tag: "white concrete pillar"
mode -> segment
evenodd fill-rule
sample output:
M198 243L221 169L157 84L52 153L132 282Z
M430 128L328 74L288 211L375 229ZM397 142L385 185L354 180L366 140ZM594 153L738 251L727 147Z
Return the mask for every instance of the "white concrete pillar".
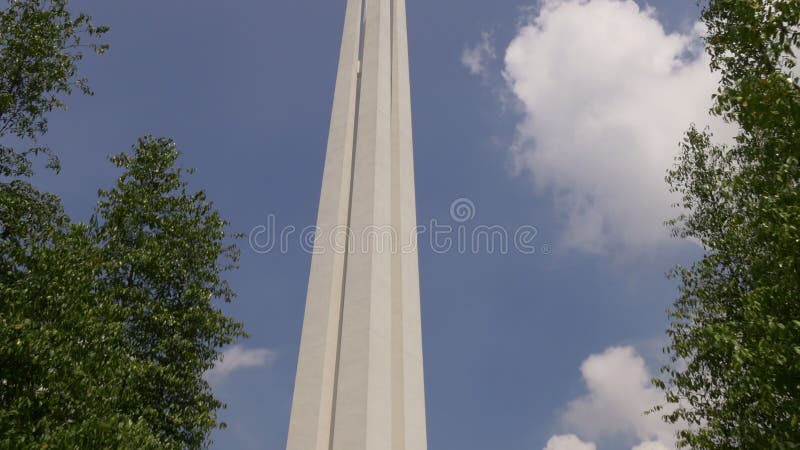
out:
M348 0L318 218L319 233L312 262L293 403L287 450L426 450L425 405L422 352L411 115L405 0Z

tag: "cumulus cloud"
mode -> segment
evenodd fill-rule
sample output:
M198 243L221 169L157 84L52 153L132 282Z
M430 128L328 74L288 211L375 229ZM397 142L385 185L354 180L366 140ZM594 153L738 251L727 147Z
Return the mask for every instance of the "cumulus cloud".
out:
M664 176L672 164L684 132L692 121L701 127L711 124L723 140L733 135L721 122L710 118L708 112L718 79L710 70L699 39L700 27L685 33L667 33L652 9L642 9L632 0L543 0L539 14L519 30L505 53L505 80L523 109L523 117L518 125L518 137L512 151L515 172L530 175L538 190L552 193L564 224L563 241L570 248L599 253L620 249L641 251L656 248L671 238L663 222L677 214L670 206L674 201L664 181Z
M587 394L568 403L562 417L563 425L585 439L596 440L606 438L618 438L635 439L640 442L633 450L667 450L675 448L675 427L662 421L659 414L645 414L650 408L664 403L663 394L650 383L651 376L644 360L632 347L612 347L600 354L592 355L581 364L581 374L588 390ZM549 448L551 440L545 450L561 449L562 447ZM592 447L585 447L593 450L595 444L581 443ZM564 446L564 449L585 448ZM573 439L569 442L580 442ZM554 439L563 437L557 435Z
M634 447L632 450L671 450L669 447L659 442L652 441L650 442L646 442Z
M584 442L574 435L561 435L552 437L548 442L544 450L596 450L596 444Z
M269 349L246 349L241 346L235 346L226 350L223 354L221 358L214 367L206 373L206 380L213 385L217 385L221 383L233 373L241 369L262 367L270 364L274 362L277 356L275 352Z
M487 77L489 69L489 64L496 59L496 51L491 39L491 33L483 31L481 40L478 44L464 49L462 53L461 62L467 68L471 74Z

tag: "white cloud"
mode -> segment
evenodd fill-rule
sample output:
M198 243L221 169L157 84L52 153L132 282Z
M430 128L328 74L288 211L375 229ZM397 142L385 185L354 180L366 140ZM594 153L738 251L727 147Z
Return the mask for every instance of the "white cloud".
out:
M561 435L552 437L548 442L544 450L596 450L596 444L584 442L574 435Z
M644 251L655 248L671 239L663 221L676 215L664 176L672 164L684 133L693 121L702 127L711 122L708 112L718 79L710 70L698 39L699 27L688 33L667 33L655 17L654 9L641 9L633 0L543 0L541 10L528 25L521 27L505 54L505 79L525 112L518 126L518 139L512 150L515 171L530 175L538 190L552 193L565 222L563 241L571 248L598 253L618 249ZM723 140L732 135L717 119L712 124Z
M494 46L491 41L491 33L487 32L483 32L482 37L480 42L474 46L465 48L462 53L461 62L473 75L478 75L482 77L488 76L489 64L496 59L496 51Z
M600 354L592 355L581 364L581 374L588 390L587 394L568 403L562 417L565 427L576 432L580 436L587 439L618 438L635 439L642 442L632 450L667 450L675 448L675 428L661 419L661 414L644 414L652 408L664 403L663 393L651 385L651 376L644 361L632 347L613 347Z
M645 442L633 448L632 450L671 450L671 448L667 446L662 443L654 441Z
M206 379L210 384L215 385L220 384L234 372L246 368L253 368L266 366L274 362L277 357L276 353L269 349L246 349L241 346L235 346L228 349L222 354L221 358L214 367L206 373Z

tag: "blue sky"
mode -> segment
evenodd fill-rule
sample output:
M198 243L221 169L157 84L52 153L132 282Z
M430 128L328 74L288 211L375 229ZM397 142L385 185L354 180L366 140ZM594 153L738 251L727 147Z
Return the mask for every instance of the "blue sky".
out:
M655 394L645 380L657 371L666 323L665 310L676 295L675 284L664 277L671 266L697 256L697 248L671 239L661 223L672 214L663 177L683 132L692 120L702 124L714 80L695 44L697 8L693 0L659 0L646 5L620 0L407 0L409 28L419 222L454 224L449 208L456 199L469 199L476 215L465 226L498 225L512 230L522 226L536 226L536 254L436 252L428 245L420 245L424 345L430 450L656 450L670 447L669 428L641 414ZM109 54L86 59L83 68L97 95L71 98L68 112L54 114L45 140L62 154L63 173L39 178L43 187L61 194L70 214L85 219L95 203L97 188L110 186L117 174L105 156L129 149L139 135L173 136L183 152L183 165L198 168L191 185L206 190L235 231L248 233L274 216L277 227L313 225L315 221L345 1L178 1L96 2L73 0L74 7L92 13L96 22L111 25ZM214 433L215 449L282 449L285 444L310 258L297 244L282 252L257 253L243 240L242 268L229 277L240 299L226 310L244 322L253 337L231 351L226 367L213 375L215 390L230 405L223 415L230 428Z

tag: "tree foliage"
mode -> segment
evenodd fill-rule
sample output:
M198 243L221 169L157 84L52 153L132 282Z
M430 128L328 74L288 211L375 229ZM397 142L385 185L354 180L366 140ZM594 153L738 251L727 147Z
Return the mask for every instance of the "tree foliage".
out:
M5 5L0 11L0 137L11 136L20 140L34 140L47 131L47 113L65 106L63 98L76 88L87 94L91 93L86 80L78 75L78 64L86 50L102 54L107 49L106 45L98 42L99 38L108 31L107 27L94 25L87 14L73 15L67 7L67 0L7 0ZM30 174L30 156L39 153L50 153L48 148L37 146L20 150L8 145L0 145L0 174L5 176ZM57 160L53 155L51 165L57 167Z
M148 409L141 411L161 437L198 449L216 423L215 411L223 405L214 398L202 374L213 366L219 348L244 335L241 324L226 316L211 303L212 298L229 302L236 296L222 276L225 271L235 268L239 253L235 246L226 243L225 223L203 192L189 192L182 170L174 165L179 155L172 140L149 138L140 139L132 154L122 154L111 159L124 173L114 188L100 193L101 199L93 222L105 266L101 284L126 312L124 335L131 347L132 357L138 362L137 377L128 387Z
M19 182L3 186L0 203L3 220L0 241L2 264L0 271L0 422L0 448L90 448L95 444L108 448L131 448L125 442L151 443L144 448L159 448L145 423L126 413L118 404L126 394L117 383L126 376L130 363L125 357L126 344L122 338L120 327L123 311L107 296L96 291L95 282L101 267L98 249L94 246L86 226L71 225L54 197L38 193L25 183Z
M667 400L677 408L665 419L689 425L680 434L680 445L695 449L800 449L800 162L800 81L796 76L797 50L800 43L800 3L795 0L711 0L705 5L702 18L708 28L707 47L713 66L722 76L712 112L741 127L734 144L716 144L710 131L692 128L686 135L679 158L666 179L682 197L681 206L687 212L671 222L676 235L701 242L707 254L690 267L678 267L674 273L681 282L681 294L670 313L669 348L674 364L664 369L666 380L656 382L667 391Z
M75 88L90 94L86 81L78 76L78 64L86 49L102 53L106 46L95 42L108 28L94 26L86 14L72 15L65 0L9 0L0 13L0 136L5 144L0 145L0 449L46 448L65 449L91 448L138 449L198 449L207 445L210 431L218 425L216 413L223 405L215 398L203 376L219 356L220 348L245 335L241 324L219 311L220 302L230 302L236 295L224 279L224 273L236 267L238 254L225 230L228 226L203 192L190 190L185 177L192 171L178 168L179 151L170 139L147 137L139 140L131 152L112 157L113 164L123 172L115 186L103 191L89 223L71 222L56 195L38 191L31 182L33 155L51 152L34 144L47 130L47 113L64 106L64 98Z
M244 335L242 325L221 312L212 302L233 300L234 293L221 275L237 265L237 248L227 243L226 224L202 191L189 191L182 170L175 165L179 154L169 139L143 138L130 153L114 157L113 162L124 171L114 188L101 192L98 206L90 224L71 224L55 196L39 193L23 180L0 185L0 299L0 448L37 448L45 444L58 448L202 448L217 422L216 411L223 405L214 397L202 374L213 366L221 347Z

